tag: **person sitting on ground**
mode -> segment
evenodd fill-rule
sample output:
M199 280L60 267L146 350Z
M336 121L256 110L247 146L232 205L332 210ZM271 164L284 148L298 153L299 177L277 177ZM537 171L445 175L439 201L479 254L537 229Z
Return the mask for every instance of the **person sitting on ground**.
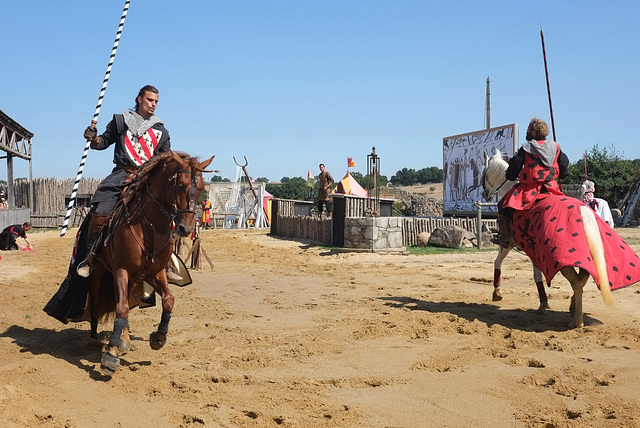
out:
M569 173L569 161L567 157L562 151L559 144L548 138L549 128L546 122L540 118L534 117L528 125L526 136L527 141L510 160L505 175L507 180L519 180L498 204L499 215L497 219L499 245L506 248L510 247L511 239L511 226L510 218L514 211L530 209L537 200L549 194L564 195L557 180L567 177Z
M32 245L27 237L26 232L30 230L32 226L30 222L26 222L21 225L18 224L9 226L3 230L0 234L0 250L14 250L33 249ZM23 238L27 245L23 247L18 244L17 239L19 237Z

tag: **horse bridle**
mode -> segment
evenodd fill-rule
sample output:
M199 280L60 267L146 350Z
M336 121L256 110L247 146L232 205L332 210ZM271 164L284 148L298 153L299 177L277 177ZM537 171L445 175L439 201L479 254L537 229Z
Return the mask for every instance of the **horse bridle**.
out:
M174 221L178 214L189 213L195 214L195 206L196 202L195 200L198 192L197 185L197 180L198 174L193 172L193 170L180 169L176 169L168 180L169 182L174 181L174 201L172 205L172 211L170 214L155 196L151 192L147 184L146 189L147 195L155 202L159 209L168 220L169 225ZM177 176L182 173L187 173L191 175L191 185L188 191L189 199L188 208L183 209L179 209L177 205L177 191L178 181ZM147 219L141 205L140 210L145 220L153 226L152 222Z

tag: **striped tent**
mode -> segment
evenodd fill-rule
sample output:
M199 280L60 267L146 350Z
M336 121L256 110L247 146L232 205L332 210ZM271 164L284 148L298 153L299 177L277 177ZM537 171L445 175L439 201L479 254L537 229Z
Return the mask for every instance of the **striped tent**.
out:
M348 171L345 176L338 184L333 193L337 193L349 195L368 197L367 191L363 188L358 183Z

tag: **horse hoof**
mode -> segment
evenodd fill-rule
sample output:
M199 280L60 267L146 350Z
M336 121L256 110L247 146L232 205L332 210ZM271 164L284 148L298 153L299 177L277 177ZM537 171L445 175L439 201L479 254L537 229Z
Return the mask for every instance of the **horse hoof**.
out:
M150 341L150 347L154 350L158 350L162 348L166 343L166 338L162 341L159 340L157 336L157 331L155 331L150 334L150 338L149 343Z
M110 376L114 374L119 367L120 363L120 358L111 354L108 352L104 352L102 356L101 363L101 369L104 374Z
M494 289L492 297L492 301L501 301L503 298L499 289L495 288L497 289Z
M121 353L125 353L131 350L131 344L130 340L121 340L121 342L118 348Z

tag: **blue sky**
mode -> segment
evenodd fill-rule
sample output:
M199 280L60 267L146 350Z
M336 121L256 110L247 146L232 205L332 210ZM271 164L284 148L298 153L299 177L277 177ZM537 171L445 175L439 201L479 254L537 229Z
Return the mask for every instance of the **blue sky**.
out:
M535 115L550 120L539 27L544 29L557 139L573 163L594 146L613 147L625 158L640 159L640 149L635 132L640 120L640 25L640 1L484 1L278 0L196 1L132 0L99 119L100 133L112 115L132 106L139 87L151 83L160 89L160 102L156 112L169 130L173 148L203 157L216 156L213 165L223 177L234 178L234 157L249 160L248 171L253 177L282 178L317 174L320 161L338 178L346 172L346 157L355 158L357 171L366 172L366 157L375 145L383 174L390 178L400 168L442 167L442 138L485 128L486 78L491 79L491 126L518 123L520 144L529 120ZM75 178L85 142L81 136L92 117L125 1L3 1L1 35L5 47L0 67L0 109L35 134L33 141L33 176ZM113 167L111 150L89 152L84 177L105 177ZM28 177L28 162L16 158L14 177ZM1 166L0 179L6 179L6 167Z

